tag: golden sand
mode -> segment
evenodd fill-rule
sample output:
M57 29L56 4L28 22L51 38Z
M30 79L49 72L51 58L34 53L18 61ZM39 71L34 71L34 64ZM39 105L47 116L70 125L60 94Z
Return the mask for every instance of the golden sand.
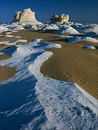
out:
M8 41L12 41L17 40L17 38L9 37L0 37L0 42Z
M44 75L45 76L60 80L71 82L75 82L76 83L90 94L96 98L98 99L98 59L98 50L86 50L82 48L84 45L85 44L92 44L93 46L93 43L87 42L77 42L79 43L69 44L67 43L63 44L61 49L56 49L54 48L50 49L46 49L53 52L53 56L47 61L42 65L41 70L41 71Z
M7 80L15 76L16 71L17 72L15 67L1 66L0 67L0 82Z
M0 56L0 61L3 60L8 59L12 57L10 54L5 53L1 55Z
M0 82L7 80L15 76L16 71L17 72L15 67L1 66L0 67ZM12 57L10 54L5 53L1 55L0 56L0 61L8 59ZM8 41L12 41L17 39L16 38L6 37L0 37L0 42ZM11 45L1 45L0 43L0 50L1 50L11 47ZM3 36L5 33L2 33Z
M67 38L58 38L56 37L60 35L58 34L54 34L47 30L42 32L37 31L30 29L26 29L28 30L22 30L18 32L14 32L10 35L21 36L23 40L24 39L28 41L28 43L33 41L35 39L43 39L42 41L46 42L57 43L62 45L62 48L56 48L46 49L53 52L53 56L43 64L41 68L41 71L45 76L56 79L70 82L74 82L76 83L90 94L96 98L98 99L98 60L98 51L97 49L93 50L89 49L83 49L83 46L86 45L92 45L98 48L98 43L89 42L85 41L74 43L67 43ZM25 43L17 43L20 44L27 44ZM70 35L68 34L63 34L66 35Z
M0 50L1 50L11 47L13 45L0 45Z

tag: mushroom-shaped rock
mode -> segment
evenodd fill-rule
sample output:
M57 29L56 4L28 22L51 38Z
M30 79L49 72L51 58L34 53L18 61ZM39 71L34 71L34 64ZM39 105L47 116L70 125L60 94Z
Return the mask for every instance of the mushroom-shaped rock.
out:
M61 18L61 22L64 22L62 23L67 22L68 22L69 18L69 15L62 14L60 17Z
M35 16L35 12L32 12L30 8L26 9L25 8L22 12L18 11L15 13L14 20L12 22L26 23L40 24L42 24L42 23L36 20Z
M52 23L63 23L68 22L69 18L69 15L68 15L63 14L59 16L57 15L53 15L50 20L51 20Z
M32 12L30 8L26 9L24 9L22 13L21 12L20 23L24 23L36 21L35 14L35 12Z

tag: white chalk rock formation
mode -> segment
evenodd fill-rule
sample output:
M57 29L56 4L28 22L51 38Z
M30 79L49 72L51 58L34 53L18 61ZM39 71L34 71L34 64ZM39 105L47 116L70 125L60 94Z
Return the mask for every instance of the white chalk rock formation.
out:
M17 11L16 13L15 11L14 20L14 21L18 21L21 13L21 11Z
M82 48L87 49L96 49L94 46L90 45L86 45Z
M62 14L60 17L62 23L63 22L64 24L64 22L68 22L69 18L69 15Z
M69 18L69 15L68 15L63 14L59 16L57 15L53 15L50 20L51 20L52 23L63 23L68 22Z
M12 22L26 23L40 24L42 24L42 23L36 20L35 16L35 12L32 12L30 8L26 9L25 9L21 12L22 11L18 11L15 13L14 20Z

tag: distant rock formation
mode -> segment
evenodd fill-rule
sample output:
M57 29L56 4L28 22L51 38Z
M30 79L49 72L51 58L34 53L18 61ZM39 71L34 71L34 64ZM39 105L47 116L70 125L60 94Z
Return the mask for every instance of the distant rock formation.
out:
M21 11L17 11L16 13L15 11L14 20L14 21L18 21L21 14Z
M68 15L63 14L59 16L57 15L53 15L50 20L51 20L52 23L63 23L68 22L69 18L69 15Z
M14 16L14 20L12 22L26 23L31 23L38 24L42 24L42 23L36 20L35 16L35 12L32 12L30 8L26 9L25 9L21 12L22 11L17 11Z

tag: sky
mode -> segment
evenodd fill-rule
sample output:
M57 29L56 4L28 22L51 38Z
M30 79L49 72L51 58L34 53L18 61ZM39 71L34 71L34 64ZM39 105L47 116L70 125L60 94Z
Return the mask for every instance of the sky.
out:
M86 23L98 23L98 0L0 0L0 22L3 23L8 23L12 21L14 17L15 12L18 11L23 11L23 9L30 8L31 8L31 10L35 12L36 19L41 22L46 23L44 22L49 22L51 17L55 14L59 15L64 14L68 14L70 19L69 21L75 22Z

